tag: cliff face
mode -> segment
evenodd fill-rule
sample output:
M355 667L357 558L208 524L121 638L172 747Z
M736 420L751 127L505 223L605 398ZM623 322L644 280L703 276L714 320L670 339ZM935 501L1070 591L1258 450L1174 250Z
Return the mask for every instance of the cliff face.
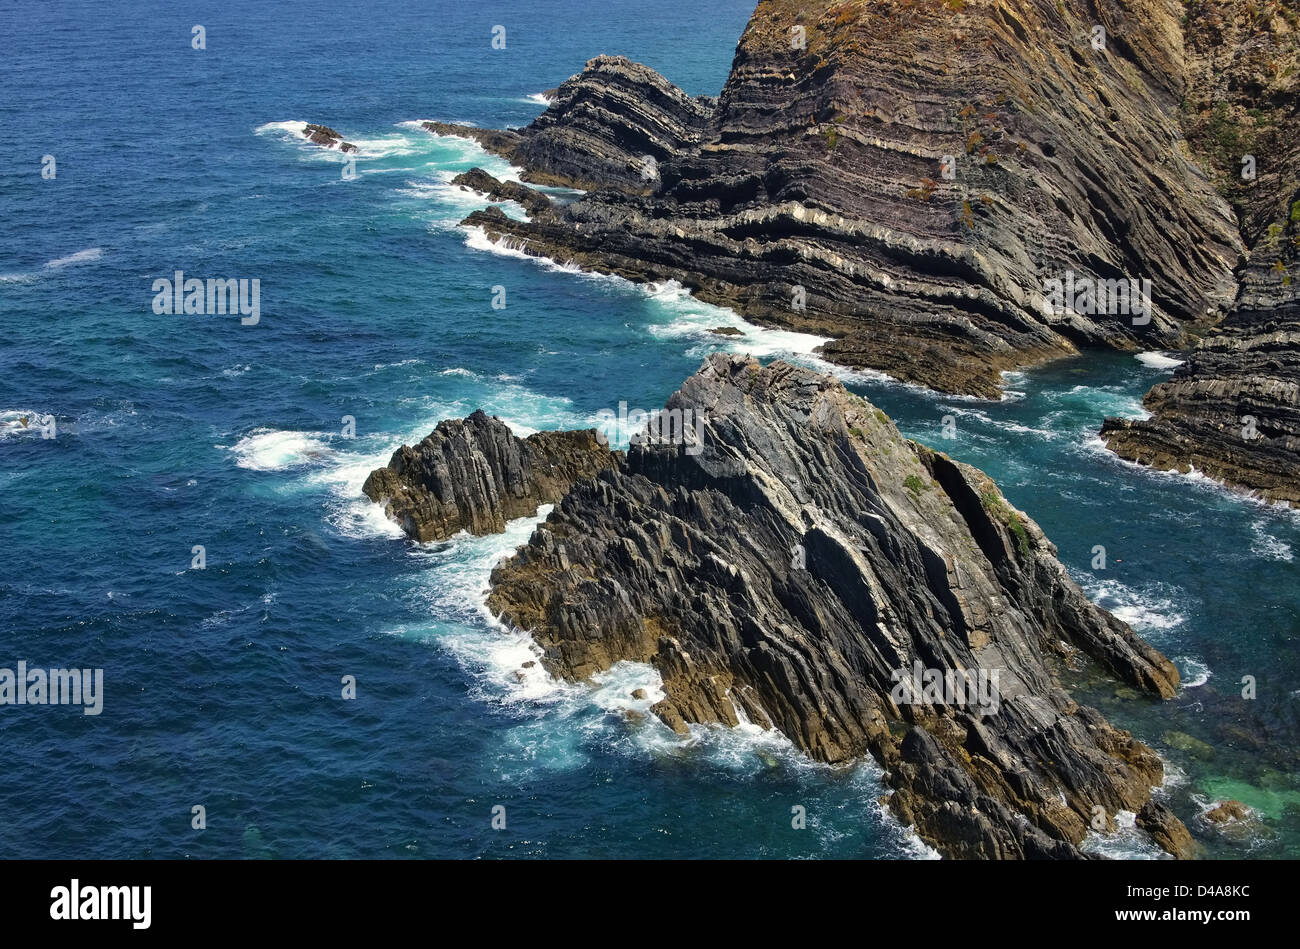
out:
M1191 157L1179 130L1179 106L1185 90L1182 33L1173 5L1147 0L1061 6L1047 0L891 0L867 4L762 0L740 41L730 76L716 106L688 98L646 68L602 57L561 88L561 97L506 150L538 180L557 171L607 186L551 216L529 222L467 221L532 252L639 279L678 278L704 299L734 306L752 319L834 337L825 355L846 365L874 368L944 391L996 396L1002 370L1073 352L1078 346L1171 347L1220 318L1232 300L1242 247L1230 206ZM1051 307L1045 282L1070 275L1097 280L1149 279L1150 314ZM646 191L642 155L654 155L658 177ZM1106 28L1104 49L1092 47L1094 24Z
M1196 470L1269 499L1300 506L1300 134L1300 17L1293 6L1233 2L1199 3L1188 14L1189 86L1188 124L1193 145L1215 171L1220 188L1230 197L1249 247L1249 264L1242 270L1238 297L1227 318L1201 341L1171 379L1154 387L1143 400L1153 417L1139 421L1107 419L1100 435L1122 457L1163 469ZM1257 175L1242 178L1242 157L1250 155Z
M1190 840L1179 822L1149 798L1161 778L1160 760L1145 746L1069 698L1056 681L1053 665L1085 655L1152 695L1170 697L1179 684L1175 668L1118 619L1088 603L1037 526L1009 504L985 474L903 439L883 414L827 376L778 362L766 367L742 358L716 355L668 401L668 411L689 409L704 420L702 446L650 439L632 448L625 461L573 486L525 547L493 572L489 606L532 634L545 650L543 662L556 675L581 679L624 659L651 662L662 674L667 698L654 709L667 724L750 721L777 728L813 758L834 762L869 753L886 766L894 811L948 855L966 857L1073 857L1099 807L1111 822L1119 810L1134 811L1173 850L1182 852Z
M598 441L595 431L539 432L520 440L502 421L479 410L464 420L441 421L432 433L414 447L402 446L393 455L387 467L374 470L364 483L362 491L373 501L384 505L387 513L412 539L423 542L445 539L463 530L479 535L504 531L506 520L535 514L539 505L557 502L574 482L615 464L618 456Z

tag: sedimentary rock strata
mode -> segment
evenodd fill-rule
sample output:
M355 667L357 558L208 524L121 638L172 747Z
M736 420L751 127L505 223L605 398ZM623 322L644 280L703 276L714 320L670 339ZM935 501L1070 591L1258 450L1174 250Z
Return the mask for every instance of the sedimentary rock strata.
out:
M1229 205L1188 151L1178 125L1184 75L1182 31L1174 7L1148 0L1130 0L1096 9L1031 0L970 4L899 0L871 4L762 0L740 41L729 78L716 103L690 99L647 68L602 56L565 84L553 105L528 128L512 132L496 148L542 182L552 175L598 190L549 219L528 223L467 219L524 250L643 280L677 278L705 300L731 305L754 320L833 337L823 353L837 363L877 369L943 391L997 396L1001 371L1070 353L1082 346L1174 348L1219 319L1233 299L1242 243ZM1072 272L1084 280L1150 279L1149 313L1050 306L1043 286ZM655 155L653 188L632 172L643 152ZM1107 29L1101 49L1094 46L1093 25Z
M432 133L472 138L489 151L525 168L525 181L584 189L612 188L637 193L652 191L658 184L658 166L696 149L712 117L716 102L708 97L691 97L652 70L620 56L598 56L588 62L584 71L553 90L547 110L524 130L500 132L473 127L430 122L423 127Z
M368 498L385 506L386 512L412 539L423 542L445 539L463 530L478 535L503 531L507 520L535 514L539 505L555 503L576 480L590 477L614 464L619 457L598 440L594 430L541 432L520 439L502 421L479 410L463 420L441 421L432 433L415 446L402 446L394 453L388 465L371 473L362 488Z
M1186 120L1192 144L1216 174L1216 182L1232 202L1249 249L1249 263L1241 270L1239 295L1227 317L1200 342L1170 380L1154 387L1143 400L1152 417L1142 420L1107 419L1101 433L1108 446L1124 458L1163 469L1196 470L1270 500L1300 505L1300 134L1300 14L1279 5L1221 2L1198 4L1188 15L1189 97Z
M1179 821L1149 797L1163 770L1154 752L1066 694L1053 673L1056 663L1089 657L1113 674L1159 698L1173 695L1179 684L1174 666L1115 617L1089 603L1033 520L1014 508L983 473L904 439L884 415L830 377L777 361L769 366L719 353L668 400L668 411L689 410L704 419L702 444L651 438L632 446L625 460L573 485L524 548L493 571L489 607L537 638L547 669L566 678L583 679L623 659L652 663L661 674L667 696L654 710L669 726L746 720L777 728L809 756L833 763L870 753L886 768L892 810L947 855L961 857L1076 857L1094 815L1133 811L1164 847L1186 854L1191 841Z

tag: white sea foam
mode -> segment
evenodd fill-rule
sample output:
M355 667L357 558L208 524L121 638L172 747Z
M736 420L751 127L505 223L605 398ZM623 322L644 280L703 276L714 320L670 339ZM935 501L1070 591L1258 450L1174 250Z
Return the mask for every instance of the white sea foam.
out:
M957 417L972 418L991 427L1018 434L1031 434L1050 440L1057 438L1062 433L1046 428L1038 428L1024 425L1020 423L1005 419L996 419L983 410L966 407L946 405L939 405L941 411L951 413Z
M1213 674L1208 665L1201 660L1193 657L1179 656L1173 659L1179 670L1181 687L1185 689L1197 688L1206 684Z
M1251 550L1255 555L1263 559L1287 562L1292 562L1293 558L1292 546L1267 531L1267 522L1263 519L1252 520L1251 529L1254 539Z
M1165 353L1157 351L1149 351L1136 354L1135 358L1149 368L1169 370L1183 364L1184 360L1172 357Z
M1179 608L1188 601L1186 595L1176 588L1164 583L1150 584L1138 590L1115 578L1099 578L1092 574L1081 579L1081 584L1091 601L1104 608L1142 633L1161 632L1172 629L1184 623L1187 617Z
M1147 860L1173 859L1150 838L1136 827L1136 813L1120 810L1115 815L1116 832L1103 833L1090 830L1080 846L1080 850L1090 855L1112 859Z
M555 100L544 93L540 92L527 95L523 101L524 101L544 106L548 106Z
M546 269L590 279L614 282L646 295L669 312L667 321L649 325L648 332L660 338L689 337L707 340L688 350L688 354L701 356L708 351L727 351L764 358L780 355L800 356L822 362L810 356L813 350L829 340L813 335L758 326L747 322L733 311L695 299L685 287L675 280L638 284L621 277L582 269L571 261L559 262L547 257L527 254L521 241L507 234L492 240L480 226L466 227L465 244L471 248L517 259L529 260ZM741 331L741 336L728 336L711 333L712 328L730 327ZM823 363L831 371L842 372L842 368Z
M782 355L807 355L829 340L819 336L759 326L746 321L730 309L706 303L697 299L677 280L630 285L650 298L666 312L668 321L648 326L649 333L660 338L687 337L701 341L687 353L701 358L709 352L721 350L750 355L759 359ZM739 331L741 335L720 335L711 331L720 328L729 328Z
M238 441L234 446L228 449L235 456L237 467L260 471L276 471L319 462L329 454L329 448L319 437L310 433L266 428L259 428Z
M282 136L291 136L299 140L304 138L303 133L309 123L301 120L288 120L290 121L269 122L257 127L254 131L257 135L278 134Z
M92 247L74 253L70 255L49 261L43 266L47 269L56 269L71 265L84 263L100 259L103 254L102 248Z
M42 427L42 420L46 418L46 413L25 410L0 410L0 439L11 437L30 436L41 437Z

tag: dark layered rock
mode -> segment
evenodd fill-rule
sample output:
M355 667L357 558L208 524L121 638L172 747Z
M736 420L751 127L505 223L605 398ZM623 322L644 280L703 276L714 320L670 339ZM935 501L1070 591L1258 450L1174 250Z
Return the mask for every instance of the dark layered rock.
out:
M508 520L535 514L539 505L556 503L573 484L612 466L619 457L598 440L595 430L538 432L521 440L502 421L479 410L465 419L441 421L432 433L413 447L403 445L393 455L388 466L372 471L362 488L368 498L385 506L386 512L412 539L423 542L445 539L463 530L476 535L502 532Z
M669 726L746 720L778 729L817 761L838 762L870 753L886 768L893 812L947 855L961 857L1075 857L1095 816L1139 811L1170 851L1184 852L1178 819L1150 805L1151 787L1161 782L1162 765L1151 749L1071 699L1055 678L1056 664L1090 659L1153 697L1169 697L1179 686L1175 667L1121 621L1087 601L1036 524L1008 502L985 474L903 438L886 416L832 378L778 361L769 366L719 353L668 400L668 412L691 411L704 419L701 441L646 437L617 465L573 486L523 548L493 571L489 606L506 620L533 633L551 673L582 680L624 659L651 663L662 675L666 697L653 710ZM962 693L911 696L898 684L914 670L990 687L978 703Z
M311 143L328 148L336 148L343 153L356 152L358 147L342 140L342 134L327 126L316 124L307 124L302 133Z
M424 128L433 133L471 138L489 151L523 167L526 182L583 189L612 188L640 194L657 188L660 165L695 150L710 122L716 103L711 97L691 97L649 68L620 56L598 56L589 61L582 72L548 93L549 105L545 112L524 129L499 132L467 126L433 122L424 123Z
M534 215L544 213L551 209L551 201L545 194L517 182L501 181L482 169L476 167L453 178L451 184L463 187L486 194L492 201L513 201L519 204L528 212Z
M1164 470L1197 471L1270 500L1300 505L1300 137L1295 131L1300 120L1300 17L1292 8L1230 0L1198 4L1190 11L1187 26L1190 82L1188 111L1189 137L1235 208L1250 259L1241 272L1239 294L1228 316L1200 342L1170 380L1156 385L1143 400L1152 417L1144 420L1106 419L1100 436L1120 457ZM1256 177L1243 179L1241 161L1248 154L1255 162Z
M703 299L734 307L755 321L833 337L823 354L837 363L875 369L943 391L997 396L1001 371L1076 352L1079 346L1175 348L1220 319L1232 301L1242 245L1229 204L1187 149L1178 123L1185 86L1182 31L1173 6L1151 0L1065 6L1044 0L1003 0L985 5L898 0L862 5L761 0L741 39L726 86L704 125L687 98L645 67L598 65L566 83L555 103L517 138L510 155L531 173L604 174L604 189L566 207L553 219L523 223L466 219L520 249L641 280L678 279ZM1071 273L1091 279L1150 279L1153 302L1149 320L1126 313L1057 312L1048 303L1045 283ZM626 177L626 158L647 150L656 155L659 178L651 194ZM1089 45L1094 23L1108 29L1105 50ZM955 158L951 179L942 174L944 155Z
M425 130L433 134L471 139L479 144L487 151L514 163L521 137L518 131L486 129L480 127L432 121L427 121L421 124Z
M589 61L582 72L557 88L546 111L522 132L523 140L515 157L531 174L530 180L585 189L611 187L632 192L651 191L658 185L658 166L694 151L709 124L716 102L708 97L690 97L653 70L620 56L598 56Z

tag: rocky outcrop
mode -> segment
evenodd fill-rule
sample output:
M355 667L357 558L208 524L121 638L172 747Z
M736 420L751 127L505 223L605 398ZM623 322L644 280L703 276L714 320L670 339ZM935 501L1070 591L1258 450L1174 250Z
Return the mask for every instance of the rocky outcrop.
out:
M1216 174L1216 181L1232 202L1249 249L1249 263L1242 269L1239 294L1227 318L1200 342L1170 380L1154 387L1143 400L1152 417L1142 420L1106 419L1100 435L1111 449L1128 460L1166 470L1197 471L1270 500L1300 505L1300 137L1294 132L1300 121L1300 17L1293 8L1229 0L1198 3L1189 13L1187 29L1191 84L1187 120L1193 145Z
M1152 416L1141 420L1107 418L1100 435L1109 448L1125 459L1164 470L1196 471L1270 501L1300 506L1300 301L1293 295L1275 307L1243 301L1220 327L1211 332L1169 381L1156 385L1142 400ZM1291 253L1289 270L1300 272Z
M531 174L595 178L605 188L538 222L466 220L519 249L642 280L678 279L704 300L732 306L753 320L832 337L823 355L840 364L876 369L942 391L997 396L1001 371L1075 352L1082 346L1172 348L1220 319L1232 301L1242 244L1228 203L1193 159L1179 129L1179 107L1185 88L1182 32L1174 7L1157 0L1125 0L1098 6L1018 0L979 3L897 0L868 4L761 0L740 42L728 81L711 113L645 68L601 56L563 86L555 103L513 141L509 154ZM1088 280L1150 279L1151 312L1139 307L1054 306L1048 286L1071 275ZM648 195L628 173L640 153L655 155L657 176ZM1105 27L1104 43L1093 47L1093 26Z
M463 530L476 535L502 532L508 520L535 514L539 505L555 503L575 483L612 466L619 457L598 440L595 430L539 432L520 439L502 421L479 410L465 419L441 421L432 433L414 447L402 445L393 455L387 467L373 470L362 487L366 496L385 507L387 513L414 540L422 542L445 539Z
M327 126L316 124L307 124L302 133L311 143L328 148L337 148L342 153L356 152L358 147L342 140L342 134Z
M501 130L485 129L481 127L431 121L422 122L422 127L431 134L467 138L476 142L487 151L513 162L521 139L519 132L514 130Z
M566 81L556 90L548 109L523 131L523 141L516 154L517 161L530 171L530 180L587 189L614 188L635 193L650 191L658 185L658 166L694 151L711 120L716 101L708 97L690 97L653 70L620 56L597 56L587 63L582 73Z
M674 439L671 425L634 443L625 460L574 486L516 555L493 570L489 606L508 621L533 633L551 673L582 679L625 659L654 664L668 696L653 709L669 726L746 720L778 729L814 759L835 763L870 753L884 766L893 811L945 854L958 857L1075 857L1095 816L1139 811L1163 845L1185 854L1182 824L1149 800L1163 767L1149 748L1071 699L1054 677L1056 664L1090 659L1153 696L1168 697L1179 687L1174 666L1115 617L1089 603L1035 523L1008 502L984 473L904 439L884 414L828 376L779 362L769 365L718 353L669 400L667 410L703 418L702 441Z
M482 169L476 167L453 178L451 184L486 194L492 201L515 201L532 215L544 213L551 209L551 200L541 192L516 182L499 180Z
M595 56L582 71L548 94L548 109L525 129L499 132L468 126L428 122L423 127L432 133L472 138L489 151L523 167L525 182L583 189L613 188L634 193L651 192L658 184L659 164L683 156L697 147L712 117L716 102L710 97L691 97L649 68L620 56Z

